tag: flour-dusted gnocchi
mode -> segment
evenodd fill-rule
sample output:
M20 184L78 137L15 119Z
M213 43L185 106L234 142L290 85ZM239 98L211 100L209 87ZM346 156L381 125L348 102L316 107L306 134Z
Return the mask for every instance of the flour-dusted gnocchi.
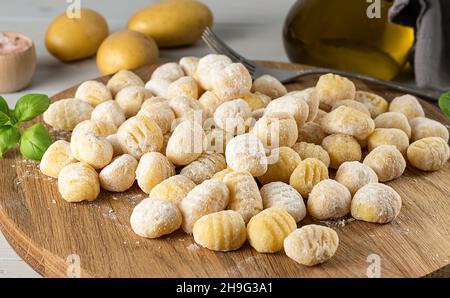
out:
M252 79L250 74L243 64L239 63L233 63L226 66L220 71L215 73L212 79L212 91L219 97L228 100L239 98L250 92L252 85Z
M406 151L409 145L409 139L406 133L400 129L392 128L376 128L372 134L368 138L368 150L371 151L375 148L381 145L394 145L402 154L406 154Z
M188 121L184 121L176 127L168 141L166 151L166 155L170 161L174 164L179 166L188 164L192 162L198 158L203 152L204 148L204 144L206 136L201 126L195 122Z
M333 105L332 110L334 110L341 106L345 106L351 108L352 108L369 116L371 116L371 114L368 108L362 103L355 100L342 100L337 102Z
M213 117L214 113L220 105L221 105L227 101L216 96L213 92L209 91L205 91L200 97L198 101L199 101L202 106L206 116L207 118Z
M176 118L184 120L194 121L201 125L206 117L206 113L204 112L202 104L197 100L190 97L182 96L178 96L173 98L168 101L170 107L174 113Z
M134 208L130 218L131 227L136 234L142 237L149 238L157 238L171 233L177 230L181 226L182 220L181 213L175 204L169 201L156 198L147 198L142 201Z
M218 172L214 175L212 179L217 179L221 181L224 181L225 176L230 173L234 171L230 168L228 167L223 170L219 172Z
M199 92L197 84L195 80L190 76L183 76L178 79L170 84L168 88L166 93L166 97L169 99L173 98L177 96L185 96L190 97L196 99L198 99L199 95Z
M101 103L112 99L112 95L110 91L103 83L96 81L86 81L80 85L77 89L75 93L75 98L86 102L93 107L95 107Z
M330 157L328 153L322 146L311 143L304 142L300 142L293 145L292 149L297 152L302 160L309 158L315 158L323 162L326 167L328 168L330 164Z
M112 160L112 162L100 171L99 176L101 187L106 190L114 192L123 192L131 188L135 180L135 174L136 168L138 164L137 160L129 154L124 154L119 156Z
M263 202L256 182L252 176L247 172L234 171L224 176L223 181L229 189L229 198L228 209L236 211L241 215L246 223L255 215L259 213L263 208Z
M172 82L177 80L185 75L183 70L181 66L176 63L172 62L171 62L160 65L153 72L151 76L151 80L156 79L162 79L167 80Z
M254 121L256 121L263 117L265 112L265 108L260 108L262 109L259 109L252 111L252 117Z
M353 137L349 135L339 134L332 134L323 139L322 146L328 153L330 158L330 167L334 169L338 169L341 164L348 161L360 161L362 157L362 150L360 145L357 140Z
M96 199L100 192L100 185L98 175L94 168L83 162L78 162L76 163L72 163L62 168L58 176L58 189L63 199L69 202L91 201Z
M117 132L117 127L113 124L109 122L106 122L94 120L86 120L82 122L81 122L76 126L72 132L72 137L76 135L81 135L90 133L100 137L106 137Z
M285 146L290 147L294 145L297 140L298 136L298 130L296 122L294 118L290 114L286 113L275 112L273 113L265 113L265 115L257 121L251 131L262 143L266 149L271 150L280 147Z
M292 186L301 194L303 198L308 198L311 191L316 184L323 180L328 179L328 168L320 160L313 158L308 158L301 161L291 175L289 183Z
M329 113L321 109L318 109L317 114L313 121L313 122L318 124L321 125L322 118Z
M312 122L307 122L300 130L299 128L297 142L302 142L313 143L317 145L321 144L323 140L327 135L323 130L319 124Z
M150 198L163 199L172 202L178 206L181 202L187 195L196 185L196 184L186 177L182 175L176 175L168 178L164 180L160 183L155 186L151 191L149 195Z
M230 168L236 171L248 171L252 176L257 177L263 175L267 170L268 164L263 143L258 138L252 134L242 134L231 139L227 145L225 153L227 163Z
M352 196L361 188L366 185L370 183L378 183L378 177L376 173L368 166L360 162L356 161L352 161L350 162L345 162L341 164L336 173L335 180L345 186L350 192Z
M116 95L115 99L117 103L123 111L126 117L128 118L136 115L140 109L144 101L152 95L148 90L141 86L137 86L133 85L134 86L128 86L120 90Z
M380 182L386 182L400 177L403 173L406 167L406 162L403 156L399 150L395 146L391 145L381 145L372 150L364 159L363 163L373 169L377 175Z
M403 114L399 112L388 112L378 115L374 120L376 129L377 128L396 128L401 130L406 133L409 138L411 137L411 127L409 123L408 118Z
M372 133L375 128L375 123L369 116L354 109L346 106L341 106L336 109L330 112L322 118L321 123L322 128L326 133L331 134L344 134L353 136L359 140L362 140L366 138Z
M302 128L307 120L309 115L309 106L302 97L297 96L294 94L288 94L280 98L275 99L268 104L265 110L265 115L269 114L282 113L288 113L293 117L296 122L298 130Z
M301 161L301 159L297 152L289 147L280 147L272 150L271 155L274 160L268 164L268 168L265 174L258 177L258 179L262 185L276 181L281 181L289 184L289 180L292 173Z
M154 95L156 96L165 98L167 94L167 91L171 83L171 81L164 79L151 79L146 83L144 87L150 92Z
M369 183L357 191L352 200L351 207L351 214L356 219L376 223L386 223L395 219L399 214L402 204L401 196L391 187L380 183Z
M206 147L205 152L210 153L219 153L224 154L228 143L234 136L231 134L221 129L217 128L216 128L207 132L206 137Z
M49 108L44 112L43 117L43 121L55 129L60 130L73 130L76 125L82 121L90 119L93 107L86 102L77 99L70 98L66 99L63 99L50 104Z
M113 157L115 157L124 154L124 152L117 138L117 134L112 134L108 136L107 135L106 140L112 145L113 151Z
M214 113L214 120L217 126L222 129L234 135L243 134L248 130L248 119L251 117L252 113L251 109L247 102L241 99L238 99L225 102L218 107Z
M339 242L338 234L332 229L327 227L311 224L313 225L307 225L295 230L284 240L284 247L286 255L298 263L307 266L313 266L324 262L333 257L338 248Z
M211 91L213 87L213 82L214 78L217 73L222 71L224 68L232 63L231 59L224 55L209 54L201 58L198 62L194 77L201 87L205 90Z
M326 179L321 181L315 185L310 194L307 203L307 209L309 214L315 218L322 220L335 219L343 217L350 212L351 196L350 191L345 186L334 180L330 179Z
M264 209L275 207L281 208L288 212L292 216L296 222L300 222L306 215L306 208L302 197L293 187L288 184L281 182L272 182L265 185L260 189Z
M149 152L142 155L136 169L136 176L137 182L142 191L148 194L157 185L166 179L174 175L175 175L175 168L173 164L168 160L166 156L158 152Z
M91 116L91 120L100 121L110 123L118 127L126 120L125 114L122 109L117 103L116 101L112 100L108 100L101 103L96 106L92 112Z
M440 169L447 162L450 157L450 149L448 143L443 139L439 137L426 137L414 142L408 147L407 152L407 157L409 162L415 167L421 170L426 171L435 171Z
M343 100L353 100L355 97L356 89L354 83L348 79L344 77L334 74L329 74L321 75L315 87L318 93L320 99L320 103L324 105L328 108L330 108L337 102Z
M274 77L270 75L263 75L254 80L251 90L253 92L259 92L264 94L268 96L272 99L278 98L283 96L287 94L287 90L285 86L277 79Z
M44 174L53 178L57 178L62 168L69 164L77 162L77 161L73 156L70 147L70 143L66 141L62 140L58 140L51 144L44 154L41 160L40 165L40 171Z
M147 99L144 103L137 115L140 116L144 116L152 120L161 128L161 133L165 134L171 130L175 120L175 115L170 107L169 103L165 101L159 102L148 102L153 99Z
M193 229L193 235L196 243L211 250L225 252L239 249L243 245L246 240L246 226L240 214L232 210L226 210L213 213L204 216L195 222Z
M113 97L114 96L122 89L128 86L130 86L134 85L143 87L144 83L141 78L131 71L126 70L122 70L113 75L107 84L107 87L110 91Z
M194 76L198 64L200 59L197 57L192 56L188 56L186 57L182 57L179 61L178 63L179 65L182 69L185 75L190 76Z
M423 138L430 137L440 137L447 142L449 141L449 132L447 127L439 122L428 118L422 117L417 117L410 120L409 122L411 126L411 141L413 142Z
M271 207L252 217L247 226L247 237L251 246L257 251L261 253L275 253L282 250L284 240L290 233L296 229L296 222L288 212L281 208Z
M229 200L229 191L224 182L216 179L207 180L193 188L181 202L179 206L183 217L182 229L188 234L192 233L195 222L203 216L216 212L224 210L228 204Z
M365 91L356 91L355 98L356 101L361 103L365 105L369 111L372 118L375 118L381 114L387 112L388 110L389 103L382 97L373 93Z
M264 108L270 103L271 99L270 97L262 93L258 92L251 93L251 92L242 96L242 99L246 101L250 107L252 111L258 110L259 109Z
M163 135L159 126L152 120L143 115L139 115L130 118L120 126L117 132L117 137L123 151L138 159L144 154L148 152L160 151L163 144Z
M111 161L114 153L112 145L105 138L92 133L86 133L82 134L73 134L71 138L71 150L73 155L77 160L85 162L91 166L96 169L101 169L109 164Z
M222 154L218 153L202 153L196 160L189 164L184 167L180 172L181 175L185 176L195 183L195 184L199 184L206 180L211 179L214 175L227 167L226 163L225 158Z
M417 98L411 95L407 94L402 96L397 97L392 100L389 106L389 112L398 112L402 113L410 120L411 120L417 117L425 117L424 111L420 103Z
M317 115L319 110L320 100L319 95L315 87L311 87L300 91L295 91L289 92L289 94L302 99L306 102L309 108L308 119L307 117L306 122L310 122L314 120L315 119Z

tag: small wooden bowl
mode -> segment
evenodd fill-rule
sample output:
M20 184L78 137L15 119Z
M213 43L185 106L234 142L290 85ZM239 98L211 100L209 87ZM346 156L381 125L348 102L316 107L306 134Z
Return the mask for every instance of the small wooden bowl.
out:
M28 47L23 50L6 54L0 54L0 93L5 93L14 92L22 89L29 84L35 71L36 65L36 53L33 41L29 38L21 34L9 32L2 32L6 35L13 34L28 41Z

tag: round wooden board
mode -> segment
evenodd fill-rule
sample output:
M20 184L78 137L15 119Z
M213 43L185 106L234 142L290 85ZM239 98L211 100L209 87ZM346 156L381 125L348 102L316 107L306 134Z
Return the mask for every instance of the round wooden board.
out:
M95 202L71 204L61 199L57 189L57 181L40 174L37 163L24 160L16 150L10 150L0 162L0 228L9 242L19 255L40 274L49 277L63 277L73 269L74 255L80 256L81 276L86 277L365 277L375 259L380 256L381 277L417 277L427 275L447 265L450 261L450 162L437 172L425 173L414 169L409 166L402 177L388 184L399 192L403 200L403 207L397 219L389 224L381 225L349 220L337 222L319 223L331 225L339 234L340 244L337 253L330 261L312 268L301 266L290 259L282 252L275 254L259 254L247 244L237 251L226 253L214 252L197 246L191 237L179 231L171 235L154 240L143 239L134 234L129 223L129 218L134 206L147 196L135 186L125 193L117 194L103 191ZM358 89L371 90L390 100L398 94L382 87L356 82ZM435 106L422 102L428 117L449 125L448 120ZM317 77L308 77L288 86L289 91L315 85ZM76 86L53 96L52 101L73 96ZM263 62L268 65L283 68L297 69L304 66L283 63ZM144 80L148 79L154 67L146 67L136 71ZM312 219L306 219L300 224L311 223ZM98 79L106 83L108 77Z

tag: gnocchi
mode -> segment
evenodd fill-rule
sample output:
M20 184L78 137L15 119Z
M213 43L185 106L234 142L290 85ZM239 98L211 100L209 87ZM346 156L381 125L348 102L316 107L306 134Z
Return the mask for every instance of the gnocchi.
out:
M172 202L178 206L181 202L187 195L196 185L196 184L186 177L182 175L176 175L168 178L164 180L158 184L150 191L149 198L163 199Z
M377 128L368 138L368 150L371 151L375 148L381 145L392 145L396 147L402 154L406 154L406 151L409 145L409 139L406 133L399 129L393 128Z
M427 137L441 137L444 141L449 142L449 132L446 126L437 121L423 117L417 117L410 120L411 130L411 139L413 142Z
M395 146L391 145L380 145L371 151L364 159L363 163L371 168L377 175L380 182L386 182L400 177L403 173L406 167L406 162L403 156L399 150Z
M290 176L294 170L301 161L301 159L297 152L289 147L278 147L280 148L273 149L271 153L275 160L268 164L268 168L265 174L257 178L262 185L266 184L271 182L278 181L289 183Z
M327 135L323 130L319 124L312 122L307 122L300 130L299 128L297 142L302 142L313 143L317 145L321 144L323 140Z
M188 164L192 162L198 158L203 152L204 147L204 143L206 136L201 126L194 122L188 121L184 121L176 127L168 141L166 151L166 155L169 160L174 164L179 166Z
M93 110L93 107L87 103L77 99L70 98L66 99L63 99L50 104L49 108L44 112L43 117L44 122L54 128L58 130L73 130L77 124L83 121L91 118L91 114Z
M392 100L389 106L389 112L398 112L402 113L410 120L411 120L417 117L426 117L423 109L417 98L411 95L407 94L402 96L397 97Z
M169 87L171 83L171 81L164 79L151 79L145 84L144 88L146 89L154 95L156 96L165 98L167 96L167 92Z
M253 92L255 93L248 93L242 96L242 99L247 102L252 111L252 112L259 109L264 108L270 103L271 99L270 97L262 93L258 92Z
M128 86L130 86L134 85L143 87L144 83L140 77L135 74L131 71L125 70L121 70L112 76L107 83L107 87L110 91L112 95L112 96L116 96L117 93L122 89Z
M183 70L181 66L178 64L173 62L169 62L161 65L156 68L153 72L151 76L151 80L158 79L162 79L167 80L173 82L182 77L185 75Z
M207 91L201 95L198 101L199 101L202 106L205 113L206 117L212 117L219 106L226 102L226 101L216 96L213 92L209 91Z
M292 94L288 94L280 98L275 99L268 104L265 110L265 115L269 114L286 113L290 114L296 122L298 130L303 127L307 120L309 115L309 107L307 103L300 97L296 96Z
M113 156L113 148L111 144L104 138L91 133L86 133L84 134L73 134L71 138L71 150L73 155L77 160L85 162L91 166L96 169L101 169L108 165L111 161Z
M216 72L212 78L212 86L211 90L219 97L225 100L229 100L239 98L243 96L249 92L252 86L252 79L248 71L243 64L239 63L233 63L226 66L220 71Z
M272 76L268 75L263 75L254 80L251 89L252 92L259 92L268 96L272 99L278 98L283 96L287 94L287 90L285 87L279 80Z
M198 64L200 59L196 57L192 56L188 56L186 57L182 57L179 61L179 65L182 69L185 75L190 76L194 76Z
M315 218L322 220L335 219L343 217L350 212L351 196L350 191L345 186L334 180L330 179L326 179L321 181L315 185L310 194L307 203L307 209L309 214Z
M292 186L301 194L303 198L307 198L315 185L323 180L328 179L328 169L320 160L313 158L308 158L300 162L291 175L289 183Z
M117 103L116 101L112 100L108 100L101 103L96 106L92 112L91 116L91 120L104 122L113 124L114 126L119 127L126 119L125 114L122 109Z
M137 160L129 154L124 154L119 156L112 160L112 162L100 171L99 176L100 184L102 188L108 191L117 192L123 192L131 188L134 183L135 179L135 174L136 168L138 164Z
M343 100L352 100L355 98L356 88L353 82L346 78L335 74L329 74L321 75L315 87L318 93L320 99L320 103L326 105L329 109L337 102Z
M370 183L378 183L378 177L376 173L368 166L360 162L356 161L351 161L349 162L345 162L341 164L336 173L335 180L345 186L350 192L352 196L361 188L366 185Z
M62 168L58 176L58 189L63 199L69 202L91 201L96 199L100 192L100 184L98 175L94 168L83 162L78 162L76 163L72 163Z
M351 108L352 108L367 115L367 116L371 117L371 114L368 108L362 103L355 100L342 100L337 102L333 105L332 110L334 110L341 106L345 106Z
M77 161L73 156L70 147L70 143L66 141L62 140L58 140L51 144L44 154L41 160L40 165L40 171L44 174L53 178L57 178L62 168L68 165Z
M93 134L100 137L106 137L117 132L117 127L113 124L109 122L106 122L94 120L85 120L77 125L72 132L72 137L76 136L77 135L90 134L88 133Z
M138 116L144 116L154 121L160 128L162 133L165 134L170 131L175 120L175 115L168 103L164 101L162 102L156 102L152 103L147 100L141 108L137 115Z
M317 115L319 110L320 100L319 95L316 89L317 88L312 87L308 88L301 91L294 91L289 93L289 94L304 100L307 104L309 108L308 118L307 116L306 122L310 122L314 120L315 119Z
M401 130L407 134L408 138L411 138L411 127L408 120L404 114L397 112L387 112L379 115L374 119L376 129L377 128L396 128Z
M389 103L382 97L373 93L365 91L356 91L355 98L356 101L361 103L366 106L369 111L372 118L375 118L381 114L387 112L388 110Z
M360 161L362 157L362 150L360 145L358 141L353 137L349 135L339 134L332 134L323 139L322 146L328 153L330 158L330 167L334 169L338 169L341 164L348 161Z
M143 154L136 169L136 176L137 182L141 190L148 194L153 188L161 182L170 177L175 175L175 168L173 164L168 160L166 156L158 152L151 152Z
M265 115L257 121L251 131L262 143L266 149L271 150L276 148L285 146L290 147L294 145L297 140L298 136L298 131L296 122L290 114L286 113L275 113L269 114L265 113Z
M226 163L225 158L222 154L218 153L204 153L191 163L187 165L181 170L180 174L188 178L196 184L199 184L206 180L211 179L214 175L227 167Z
M101 103L112 99L112 95L110 91L103 83L96 81L86 81L80 85L77 89L75 93L75 98L86 102L93 107L95 107Z
M166 93L166 97L169 99L173 98L177 96L183 96L190 97L194 99L198 99L199 95L199 92L197 84L193 78L189 76L183 76L178 79L170 84L168 88Z
M330 166L330 157L328 153L322 146L311 143L304 142L300 142L293 145L292 149L297 152L302 160L309 158L314 158L319 160L322 161L327 168Z
M300 222L306 215L306 208L302 197L293 187L286 183L276 181L278 182L272 182L265 185L260 189L264 209L275 207L281 208L288 212L296 222Z
M174 111L175 117L184 120L194 121L198 123L198 124L202 124L204 119L206 116L205 112L204 112L202 104L197 100L190 97L182 96L178 96L173 98L168 101L170 108Z
M245 133L248 128L248 124L247 120L251 117L252 113L251 109L247 102L241 99L235 99L237 100L228 101L223 103L218 107L214 113L214 121L218 127L234 135L242 134Z
M210 130L206 135L206 149L205 151L209 153L219 153L224 154L228 143L234 136L231 134L221 129L217 128Z
M415 167L421 170L426 171L435 171L443 167L450 157L450 149L448 143L444 139L437 137L426 137L414 142L408 147L407 152L407 157L409 162Z
M224 69L224 68L232 63L231 59L223 55L210 54L200 58L199 62L198 62L194 77L201 87L205 90L212 91L212 82L216 74Z
M141 107L144 100L151 96L151 94L148 90L140 86L136 86L128 86L120 90L117 94L115 98L116 102L123 111L127 118L134 116L138 113Z

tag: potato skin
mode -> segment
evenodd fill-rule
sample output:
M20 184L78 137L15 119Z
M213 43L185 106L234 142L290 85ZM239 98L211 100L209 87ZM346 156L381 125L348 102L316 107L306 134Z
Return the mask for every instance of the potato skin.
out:
M202 33L206 27L211 27L213 23L213 16L211 11L205 4L192 0L170 0L155 3L136 12L129 20L128 25L128 29L143 33L148 36L153 38L160 47L173 47L189 45L194 43L200 38Z
M48 51L57 58L65 62L73 61L83 59L95 55L104 39L108 36L109 32L107 23L103 16L91 9L81 8L81 18L72 19L67 17L66 12L55 18L49 26L45 38L45 44Z

